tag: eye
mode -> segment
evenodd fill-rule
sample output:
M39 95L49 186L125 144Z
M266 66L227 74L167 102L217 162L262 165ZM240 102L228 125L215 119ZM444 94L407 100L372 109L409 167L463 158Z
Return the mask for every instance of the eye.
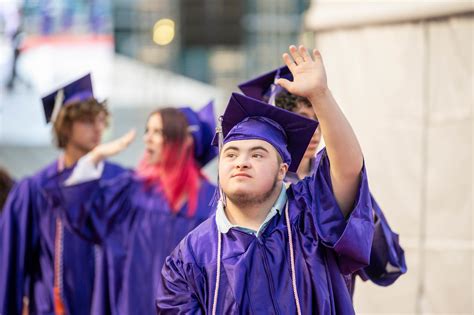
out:
M263 155L259 153L254 153L252 156L252 157L260 159L261 158L263 158Z
M236 154L231 152L229 152L225 154L225 157L228 158L235 158L236 156Z

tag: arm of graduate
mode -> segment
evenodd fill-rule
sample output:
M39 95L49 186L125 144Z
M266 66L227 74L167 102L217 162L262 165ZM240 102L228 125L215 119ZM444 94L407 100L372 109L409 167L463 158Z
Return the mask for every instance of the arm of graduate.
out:
M183 244L182 242L166 259L162 269L161 278L159 281L156 302L157 314L161 315L170 314L205 314L204 308L199 301L199 297L198 290L192 285L197 281L204 278L198 269L192 265L184 262L182 250ZM191 272L190 276L187 272Z
M375 231L371 250L370 265L359 271L359 276L364 280L369 280L381 286L386 286L390 285L397 280L400 275L406 273L407 269L403 247L400 246L398 234L392 231L380 207L372 195L371 197L375 220Z
M110 179L103 179L102 175L104 167L103 159L107 157L112 152L116 153L121 151L132 141L129 137L123 142L123 137L110 143L101 145L79 160L70 177L64 181L54 178L48 181L44 190L50 202L58 208L65 224L77 234L86 240L96 243L101 243L103 239L115 224L126 219L130 214L130 203L133 175L131 171L126 171Z
M301 209L308 209L311 220L307 226L314 226L316 235L312 236L319 239L324 246L336 252L340 269L343 274L351 274L369 265L374 231L374 223L371 199L365 167L362 167L355 200L348 218L345 217L340 209L333 192L330 173L330 163L326 149L322 149L316 157L317 168L314 174L291 186L293 194Z
M307 98L311 103L320 123L321 131L325 138L326 149L321 152L317 159L318 166L317 171L310 179L299 186L303 189L306 201L313 213L317 232L324 245L334 250L338 254L339 267L344 274L352 273L368 265L374 230L371 201L362 152L356 136L342 111L334 99L327 85L326 73L320 51L314 50L311 57L305 47L290 46L290 55L286 53L282 56L293 76L293 82L281 78L276 82L293 94Z
M281 78L276 82L293 94L307 98L311 103L317 116L326 145L327 154L331 163L330 173L333 191L335 197L339 207L345 217L349 216L358 190L363 162L362 151L352 128L328 88L326 74L321 54L316 49L311 57L304 46L296 47L290 46L290 55L286 53L282 56L293 76L293 82Z
M0 314L21 314L23 296L28 295L28 292L25 292L27 279L32 272L31 258L34 254L34 249L38 240L38 229L36 223L38 219L33 210L34 197L31 193L30 186L34 184L30 179L25 179L16 184L10 193L3 209L3 212L0 217Z

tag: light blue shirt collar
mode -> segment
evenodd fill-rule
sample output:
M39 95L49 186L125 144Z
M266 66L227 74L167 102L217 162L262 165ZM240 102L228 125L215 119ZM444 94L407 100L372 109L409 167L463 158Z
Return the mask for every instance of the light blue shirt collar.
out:
M259 237L266 227L271 219L277 214L281 214L284 210L285 205L287 201L286 187L283 183L279 196L267 215L265 219L257 231L247 228L232 224L227 217L221 200L219 200L216 211L216 215L215 218L218 230L222 233L227 233L231 228L235 228L250 234L256 235L256 237Z

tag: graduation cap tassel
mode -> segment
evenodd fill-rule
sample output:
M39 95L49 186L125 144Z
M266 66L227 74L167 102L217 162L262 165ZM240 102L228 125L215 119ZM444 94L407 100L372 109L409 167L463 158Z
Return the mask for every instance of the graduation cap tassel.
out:
M222 243L222 235L218 230L217 254L217 266L215 288L213 302L212 311L212 315L216 314L218 298L218 294L220 282L221 255ZM219 159L223 145L222 116L220 116L218 122L218 126L216 127L216 131L218 135L218 143ZM217 197L217 201L220 195L220 199L225 207L225 196L219 183L219 174L217 180L218 181L216 191L214 195L213 199Z
M275 106L275 103L277 87L276 84L272 83L270 87L270 94L268 102L271 105Z
M222 202L223 206L226 206L226 199L225 194L224 194L219 182L219 172L217 175L217 188L216 188L213 196L209 204L210 206L215 207L219 200L223 201ZM223 140L222 121L223 119L221 115L218 120L218 125L216 128L216 132L218 136L218 157L220 160L220 156L223 145Z
M51 115L51 120L53 123L56 119L62 106L62 104L64 100L64 89L60 89L62 90L59 90L55 98L55 100L52 114Z
M219 158L223 147L224 136L223 135L222 125L223 117L221 116L220 115L218 124L219 124L218 128L219 128L218 138L218 142ZM218 186L219 190L220 198L222 202L224 207L226 206L226 197L219 182L219 174L218 176Z
M274 82L270 85L270 94L268 102L271 105L275 106L276 95L277 95L279 91L278 86L276 83L276 81L280 78L280 74L281 70L279 68L276 73L274 78Z

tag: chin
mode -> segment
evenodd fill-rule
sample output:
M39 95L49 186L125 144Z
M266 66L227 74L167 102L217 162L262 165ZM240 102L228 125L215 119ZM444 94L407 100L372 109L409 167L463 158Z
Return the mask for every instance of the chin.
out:
M146 160L146 162L150 165L152 165L156 163L155 159L154 159L150 157L149 156Z
M87 152L87 153L93 150L98 144L95 144L91 145L86 145L81 147L82 151Z
M238 197L247 196L253 194L251 190L247 188L234 187L231 191L228 191L224 190L224 193L229 196L233 196Z

